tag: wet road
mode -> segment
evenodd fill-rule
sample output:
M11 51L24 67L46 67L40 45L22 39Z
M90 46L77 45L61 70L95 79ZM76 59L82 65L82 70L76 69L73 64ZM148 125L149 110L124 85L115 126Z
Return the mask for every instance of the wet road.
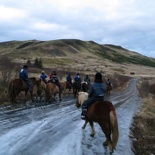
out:
M105 141L105 137L100 128L98 124L95 125L96 134L94 138L90 137L91 130L89 124L84 131L82 128L81 128L84 122L80 118L81 109L76 109L75 104L76 100L72 96L68 96L63 98L63 100L58 106L57 102L56 104L38 106L34 107L21 109L17 110L7 111L4 109L0 109L0 155L65 155L109 155L109 150L101 144ZM109 100L115 105L117 113L120 136L116 150L112 155L132 155L132 145L131 141L129 137L130 132L130 128L134 114L139 110L141 104L141 100L138 93L136 86L137 79L133 79L126 90L118 92L112 92L112 95L106 100Z

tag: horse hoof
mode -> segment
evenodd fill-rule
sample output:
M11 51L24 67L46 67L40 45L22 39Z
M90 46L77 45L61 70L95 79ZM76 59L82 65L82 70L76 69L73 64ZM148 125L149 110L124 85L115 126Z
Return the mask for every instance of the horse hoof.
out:
M106 140L103 144L104 146L108 146L108 144Z
M94 137L94 134L90 134L91 137Z

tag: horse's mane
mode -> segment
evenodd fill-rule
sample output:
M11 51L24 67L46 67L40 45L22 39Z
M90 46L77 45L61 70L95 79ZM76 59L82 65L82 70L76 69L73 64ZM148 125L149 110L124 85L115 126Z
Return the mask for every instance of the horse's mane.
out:
M88 93L86 92L79 92L78 95L78 101L80 105L82 105L84 101L88 98Z

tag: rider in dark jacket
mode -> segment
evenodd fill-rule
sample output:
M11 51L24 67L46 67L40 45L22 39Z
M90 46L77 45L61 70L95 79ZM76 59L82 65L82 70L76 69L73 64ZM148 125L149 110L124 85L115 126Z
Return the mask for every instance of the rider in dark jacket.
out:
M104 99L104 95L106 91L106 86L102 81L102 77L101 72L100 74L99 72L95 74L95 80L93 84L91 86L89 93L88 98L82 105L82 110L81 119L84 119L85 120L87 108L92 104L96 102L97 101L103 101Z
M60 94L62 92L62 88L59 82L59 79L56 72L54 70L52 73L52 77L51 82L55 83L59 88Z
M77 82L81 83L81 79L79 74L78 72L74 79L75 82Z
M70 74L68 74L67 78L66 76L66 81L70 83L71 85L72 83L72 79Z
M32 90L32 84L29 78L28 77L28 70L27 72L28 66L26 65L25 64L19 73L19 78L26 82L28 84L28 88L31 92Z

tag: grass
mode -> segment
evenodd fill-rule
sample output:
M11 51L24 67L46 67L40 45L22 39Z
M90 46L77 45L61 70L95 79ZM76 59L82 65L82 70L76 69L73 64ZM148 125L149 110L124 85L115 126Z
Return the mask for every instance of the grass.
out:
M155 111L155 101L154 103L155 97L155 92L152 91L152 85L153 87L155 83L154 79L141 79L143 80L139 80L138 87L140 94L142 98L142 102L143 104L141 110L137 115L134 120L132 131L134 139L133 141L134 153L137 155L153 155L155 151Z

